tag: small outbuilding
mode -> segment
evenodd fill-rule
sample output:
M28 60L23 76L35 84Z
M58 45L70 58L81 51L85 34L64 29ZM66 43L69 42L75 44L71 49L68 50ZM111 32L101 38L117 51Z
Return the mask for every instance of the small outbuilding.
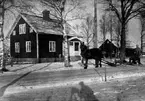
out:
M119 48L112 43L112 42L107 39L99 48L103 51L105 57L115 57L116 52L117 54L118 49Z

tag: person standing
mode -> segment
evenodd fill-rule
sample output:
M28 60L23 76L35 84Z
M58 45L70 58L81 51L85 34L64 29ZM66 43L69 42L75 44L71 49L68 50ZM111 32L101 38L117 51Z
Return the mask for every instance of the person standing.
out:
M135 57L138 64L141 64L140 59L142 52L138 45L136 45L135 52Z

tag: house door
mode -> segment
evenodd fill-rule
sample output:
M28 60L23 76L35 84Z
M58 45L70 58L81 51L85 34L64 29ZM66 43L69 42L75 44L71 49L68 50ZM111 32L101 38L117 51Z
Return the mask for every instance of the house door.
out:
M80 47L79 42L74 42L74 55L80 55L80 52L79 45Z

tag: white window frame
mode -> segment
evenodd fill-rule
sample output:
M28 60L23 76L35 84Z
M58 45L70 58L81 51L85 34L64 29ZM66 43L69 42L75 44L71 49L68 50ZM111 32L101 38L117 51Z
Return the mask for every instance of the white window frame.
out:
M30 27L29 30L30 33L34 32L33 31L32 27Z
M31 41L26 41L26 52L31 52Z
M26 34L26 24L24 23L25 24L20 24L19 27L19 34Z
M20 42L15 42L15 53L20 53Z
M56 42L54 41L49 41L49 52L56 52Z
M13 34L14 35L16 35L16 31L14 29Z

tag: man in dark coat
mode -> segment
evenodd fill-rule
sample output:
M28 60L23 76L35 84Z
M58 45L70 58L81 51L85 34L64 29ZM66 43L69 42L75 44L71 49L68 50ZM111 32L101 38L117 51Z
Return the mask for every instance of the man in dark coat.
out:
M139 65L140 63L141 65L140 59L140 55L141 57L142 52L138 45L136 45L135 52L135 59Z

